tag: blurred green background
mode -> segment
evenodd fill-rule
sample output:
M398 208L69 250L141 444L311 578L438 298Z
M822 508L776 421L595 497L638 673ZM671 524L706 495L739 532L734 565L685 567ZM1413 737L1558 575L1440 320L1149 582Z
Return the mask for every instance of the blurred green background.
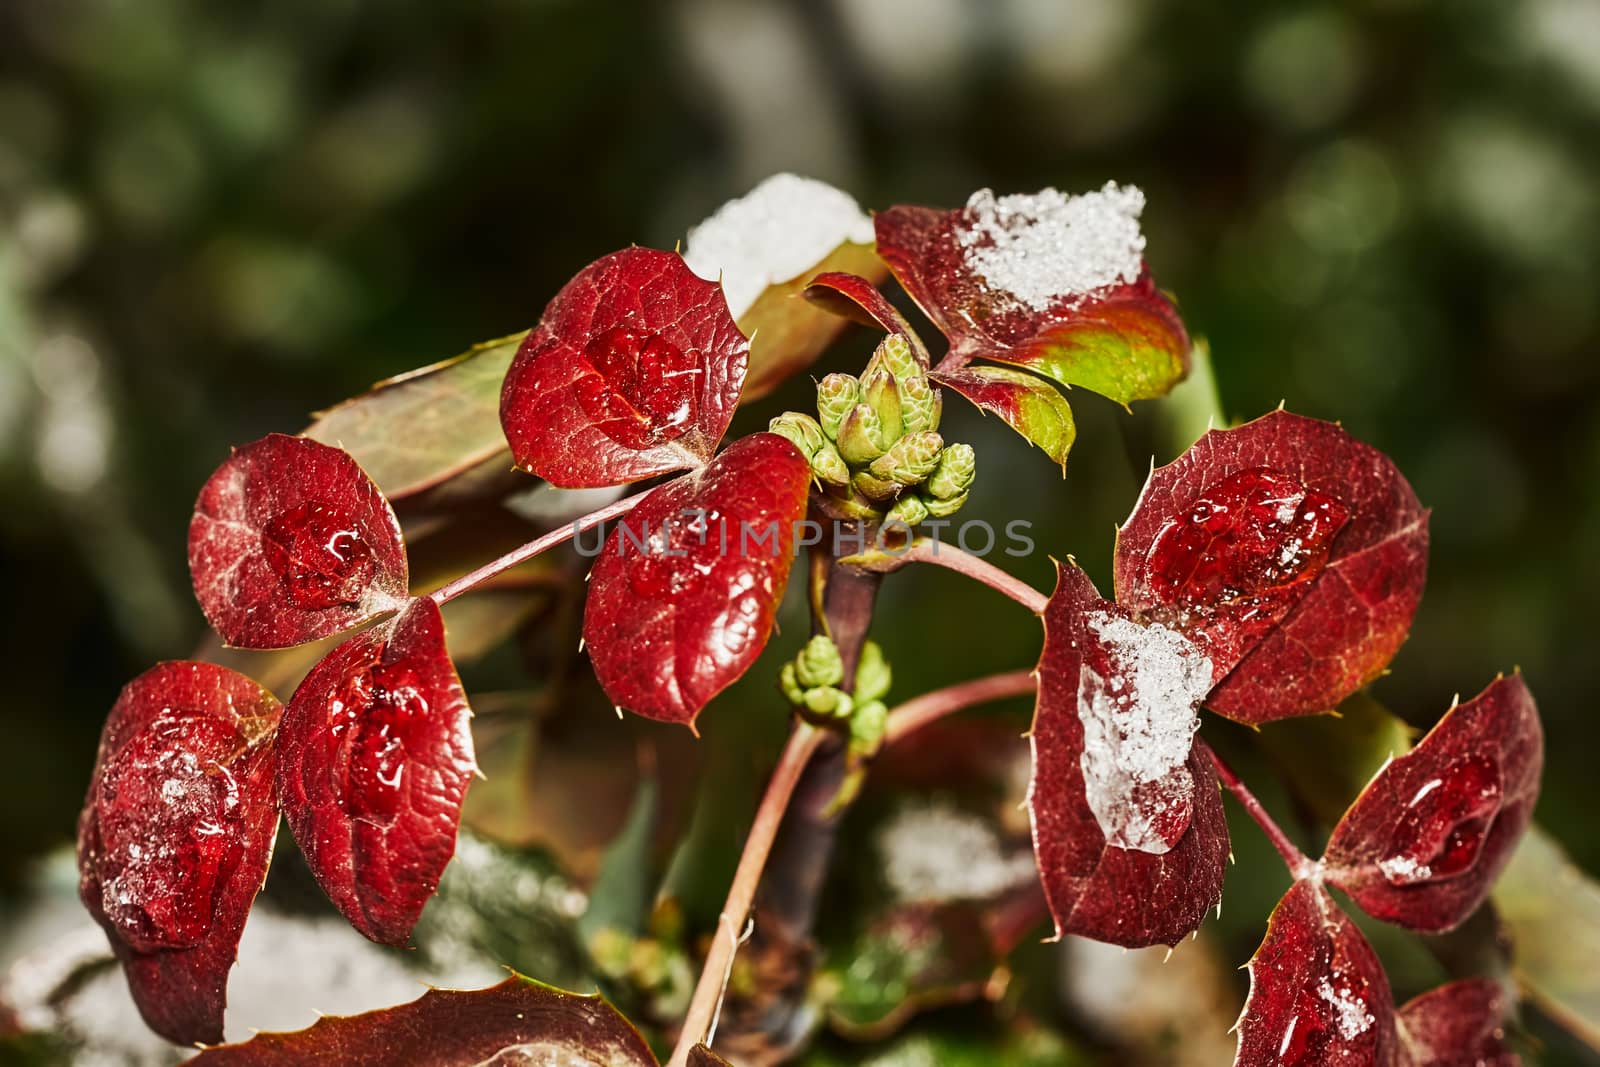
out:
M585 262L631 242L668 247L719 204L780 169L830 180L872 207L907 201L955 207L977 188L1087 190L1111 178L1145 187L1150 263L1196 333L1210 338L1226 411L1247 418L1277 405L1335 420L1394 456L1433 513L1430 585L1411 640L1376 693L1419 724L1515 665L1527 672L1551 738L1541 816L1589 871L1599 870L1591 698L1600 688L1593 605L1600 599L1600 319L1600 5L1590 0L1188 4L1173 0L694 0L625 4L500 0L443 5L314 1L51 0L0 4L0 568L8 600L0 642L8 682L0 747L0 884L13 884L31 858L70 838L101 722L120 685L155 659L187 655L204 628L188 589L183 540L195 490L233 443L303 426L307 414L383 378L533 324L547 299ZM963 412L956 425L983 445L973 511L1036 521L1043 551L1075 554L1104 581L1113 523L1129 509L1151 454L1138 422L1079 392L1080 443L1065 487L1026 448ZM1027 620L973 634L961 623L998 606L943 576L889 592L898 693L1033 661ZM1042 556L1021 569L1043 583Z

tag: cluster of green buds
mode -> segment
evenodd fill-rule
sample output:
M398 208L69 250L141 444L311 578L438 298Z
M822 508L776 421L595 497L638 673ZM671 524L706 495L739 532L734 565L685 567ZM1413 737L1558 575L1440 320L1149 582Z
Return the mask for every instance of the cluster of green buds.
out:
M841 688L844 675L842 659L835 643L825 635L815 635L780 672L780 686L788 700L806 718L816 723L840 726L848 731L846 778L830 807L842 807L857 793L864 775L866 764L881 747L888 722L888 708L885 700L892 682L892 672L880 646L872 640L865 641L859 655L852 692L847 693Z
M769 429L793 442L809 460L814 478L843 510L857 517L877 521L900 521L911 527L930 517L950 516L965 503L976 470L973 449L965 444L946 445L938 430L942 407L941 396L905 337L892 333L877 348L860 377L833 372L817 383L817 418L789 411L772 420Z

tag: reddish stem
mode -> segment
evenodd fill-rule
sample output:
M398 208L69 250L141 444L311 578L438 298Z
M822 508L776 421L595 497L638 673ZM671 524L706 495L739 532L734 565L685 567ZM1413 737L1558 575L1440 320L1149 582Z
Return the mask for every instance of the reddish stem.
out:
M1298 880L1314 876L1317 865L1296 846L1238 776L1215 751L1203 742L1196 741L1209 757L1223 784L1236 798L1244 809L1263 831L1284 861L1292 876Z
M805 767L828 732L797 721L764 794L747 837L719 921L719 927L706 958L677 1043L667 1067L685 1067L690 1052L698 1044L709 1039L731 967L768 856L791 797Z
M884 743L888 745L940 718L972 706L1006 698L1034 693L1037 687L1034 672L1020 670L987 676L926 693L902 703L890 712Z
M429 594L434 601L441 605L498 575L554 547L599 524L629 511L640 503L647 494L639 493L622 499L570 522L452 581Z
M951 544L919 538L909 549L893 558L897 568L904 563L920 562L933 564L958 572L1002 593L1035 614L1042 614L1048 602L1047 596L1004 570Z

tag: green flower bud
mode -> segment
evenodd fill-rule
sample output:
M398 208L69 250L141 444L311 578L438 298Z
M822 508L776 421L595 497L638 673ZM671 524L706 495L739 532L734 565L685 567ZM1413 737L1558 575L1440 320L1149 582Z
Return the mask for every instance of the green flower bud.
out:
M814 714L839 718L845 718L851 715L854 705L851 697L836 687L826 686L809 689L805 692L804 706Z
M889 334L880 344L874 353L873 360L898 379L902 380L923 374L923 369L917 359L907 338L901 334Z
M827 441L818 422L809 416L794 412L785 412L769 422L769 431L790 440L809 461L820 448L825 445Z
M823 686L838 686L843 680L843 665L838 649L832 640L825 635L819 634L810 638L795 659L796 679L800 685L808 689Z
M863 644L857 666L853 696L858 705L857 714L866 711L867 702L879 702L889 691L892 679L892 671L879 645L874 641L868 640Z
M854 406L860 402L861 388L859 380L853 376L841 373L829 373L817 385L817 403L820 427L829 438L837 438L841 422Z
M883 438L881 423L878 414L867 404L856 404L839 424L837 437L838 453L848 464L860 466L869 463L884 454L888 447Z
M888 724L888 708L882 700L873 700L857 705L850 719L850 738L847 749L848 758L854 762L872 757L881 748Z
M964 495L971 486L975 476L975 453L970 445L957 443L949 446L945 449L937 465L927 479L927 493L935 498L945 500Z
M811 468L814 475L825 485L843 489L849 485L851 478L851 471L831 442L825 442L811 457Z
M918 375L899 379L903 430L907 434L938 429L942 414L942 394L926 377Z
M917 485L927 479L941 463L941 455L944 449L943 440L937 432L926 431L903 436L883 455L871 463L869 470L874 477L891 480L903 486Z
M791 704L798 706L804 703L805 697L805 688L799 684L795 663L791 661L785 663L780 672L780 688Z
M928 508L919 494L907 493L898 498L885 515L883 523L899 522L908 527L913 527L925 520L929 514Z
M902 409L899 389L894 376L885 371L879 371L863 379L862 392L863 401L877 413L882 431L882 440L887 447L902 435Z
M930 516L938 518L948 517L960 509L966 502L969 494L966 490L953 497L942 499L923 494L919 495Z
M894 481L880 478L867 471L860 471L855 474L851 483L856 490L868 499L878 503L883 503L891 500L901 492L903 487Z

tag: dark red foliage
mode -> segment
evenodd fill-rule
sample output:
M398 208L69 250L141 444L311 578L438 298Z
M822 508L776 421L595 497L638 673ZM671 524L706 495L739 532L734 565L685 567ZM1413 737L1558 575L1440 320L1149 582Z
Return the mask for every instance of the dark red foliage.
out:
M1442 986L1415 998L1400 1008L1397 1019L1403 1067L1520 1067L1520 1058L1505 1046L1505 993L1496 982L1486 979L1465 979Z
M228 644L248 648L278 648L327 637L401 605L407 594L407 560L400 527L388 502L351 456L341 450L306 438L273 434L235 450L210 478L199 494L189 532L188 555L195 593L208 620Z
M762 433L738 440L704 468L655 489L614 529L591 573L583 634L600 684L615 704L651 718L691 725L703 706L747 669L767 642L792 562L796 524L804 517L810 481L809 464L795 447L779 436Z
M392 622L361 633L337 647L316 666L297 689L283 718L277 783L286 818L319 884L356 929L374 941L403 946L453 853L463 797L475 770L467 700L447 653L439 608L431 599L417 599Z
M1039 868L1057 930L1131 947L1176 943L1196 929L1220 895L1229 849L1227 829L1214 770L1193 741L1193 722L1208 676L1198 650L1174 631L1138 628L1124 609L1100 598L1087 577L1073 565L1060 566L1057 587L1044 613L1045 645L1039 668L1039 698L1031 736L1034 764L1028 799ZM1118 729L1177 755L1161 775L1140 780L1138 758L1107 746ZM1143 663L1123 632L1127 627L1160 644ZM1086 737L1092 724L1098 736Z
M951 341L950 363L957 366L978 357L1023 366L1070 385L1080 385L1122 402L1163 395L1188 372L1190 342L1175 309L1154 285L1146 269L1136 280L1073 296L1063 296L1042 311L1033 310L1007 293L993 289L968 264L961 231L969 222L965 208L948 211L898 205L874 216L879 253L909 294Z
M523 342L504 382L500 419L517 464L561 487L609 486L704 464L710 459L734 412L747 369L750 346L735 324L719 284L696 277L676 253L634 247L605 256L580 272L549 304L540 323Z
M1210 431L1174 462L1153 472L1117 540L1116 598L1144 618L1165 622L1191 635L1212 660L1219 683L1206 703L1221 714L1250 723L1325 711L1381 673L1404 640L1421 595L1426 573L1427 515L1389 458L1350 437L1338 425L1278 411L1233 430Z
M1412 751L1391 761L1371 782L1336 827L1323 860L1328 880L1350 894L1369 915L1421 931L1440 932L1460 924L1482 903L1527 826L1537 798L1543 753L1543 738L1535 704L1520 674L1499 678L1474 699L1454 707Z
M622 1016L603 999L564 992L516 975L493 987L471 991L431 989L414 1002L353 1016L327 1016L303 1031L259 1034L247 1042L207 1050L187 1061L188 1067L450 1067L479 1067L490 1064L566 1064L605 1067L656 1067L657 1061L644 1040Z
M272 787L275 759L273 741L282 709L272 695L241 674L211 664L168 661L145 672L125 687L106 722L78 829L79 896L106 933L127 974L133 997L150 1028L177 1043L221 1041L227 979L248 912L269 865L278 818Z
M871 281L856 275L840 272L827 272L814 277L804 292L805 298L831 311L867 326L880 328L888 333L902 335L907 339L920 362L927 367L930 356L922 341L900 313Z
M1397 1061L1399 1045L1391 994L1386 976L1370 945L1317 881L1301 880L1291 887L1272 913L1266 937L1249 964L1251 987L1238 1027L1237 1067L1319 1067L1323 1065L1392 1067Z

